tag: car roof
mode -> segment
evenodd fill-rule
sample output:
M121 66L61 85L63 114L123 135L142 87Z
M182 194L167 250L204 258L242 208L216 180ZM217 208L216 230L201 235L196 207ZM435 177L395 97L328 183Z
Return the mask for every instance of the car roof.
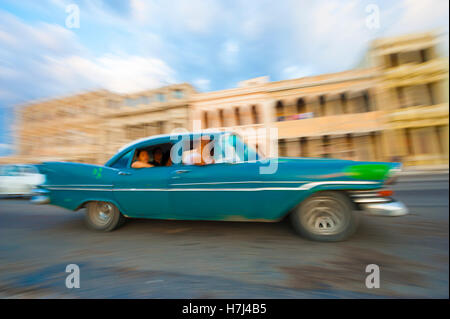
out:
M148 137L141 138L128 143L119 149L115 155L105 164L107 166L113 163L119 157L126 153L130 150L137 147L141 146L145 146L146 143L153 141L162 143L169 142L173 141L172 137L184 137L188 136L191 138L197 135L213 135L211 134L217 135L222 134L233 133L230 131L217 131L201 130L203 131L191 132L184 132L168 134L164 134L156 135Z
M156 135L148 137L146 137L134 140L135 141L130 142L119 149L117 153L119 153L126 149L137 146L137 145L146 143L147 142L155 140L159 140L162 142L172 140L169 138L174 137L181 137L188 136L192 137L193 136L203 134L201 135L218 134L232 133L229 131L201 131L197 132L185 132L181 133L165 134Z

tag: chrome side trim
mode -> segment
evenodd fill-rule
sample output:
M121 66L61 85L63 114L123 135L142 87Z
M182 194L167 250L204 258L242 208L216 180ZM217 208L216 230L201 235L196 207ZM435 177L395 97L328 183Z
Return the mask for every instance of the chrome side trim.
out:
M66 185L43 185L41 186L47 188L54 187L111 187L114 185L110 184L89 184L68 184Z
M388 197L384 197L379 195L378 191L370 190L360 190L356 191L352 191L348 192L353 202L358 204L369 203L376 203L393 202L392 198Z
M231 184L245 184L260 183L264 183L268 184L273 183L280 183L280 184L284 183L288 184L291 183L296 183L300 184L301 183L307 183L307 181L234 181L230 182L212 182L192 183L178 183L170 184L175 186L192 185L212 185Z
M354 202L359 204L366 203L376 203L387 202L391 202L392 200L391 198L387 197L375 197L371 198L358 198L353 200Z
M93 188L71 187L47 187L47 189L54 190L68 190L91 191L291 191L308 190L321 185L370 185L379 184L378 182L362 181L326 181L322 182L315 182L307 183L303 185L296 187L271 187L249 188L114 188Z

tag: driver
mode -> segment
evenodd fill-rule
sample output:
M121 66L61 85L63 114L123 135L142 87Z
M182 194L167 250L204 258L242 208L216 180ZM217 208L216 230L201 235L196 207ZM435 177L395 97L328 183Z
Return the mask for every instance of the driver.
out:
M136 161L132 163L131 167L134 168L141 168L152 167L155 165L153 165L148 162L149 160L149 155L147 151L145 150L139 150L137 155L137 159Z

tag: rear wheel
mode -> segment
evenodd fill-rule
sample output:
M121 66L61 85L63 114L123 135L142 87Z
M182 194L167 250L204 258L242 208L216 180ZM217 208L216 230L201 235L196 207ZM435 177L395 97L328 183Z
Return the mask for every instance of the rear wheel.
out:
M350 200L344 194L337 192L330 192L326 191L317 193L306 199L301 203L291 215L291 221L295 230L302 236L312 240L323 241L338 241L345 240L353 234L357 227L358 222L357 217L353 212L353 206Z
M119 227L124 223L126 219L120 212L116 206L111 203L107 202L97 201L89 202L87 206L87 211L85 216L85 220L89 228L96 230L103 231L111 231Z

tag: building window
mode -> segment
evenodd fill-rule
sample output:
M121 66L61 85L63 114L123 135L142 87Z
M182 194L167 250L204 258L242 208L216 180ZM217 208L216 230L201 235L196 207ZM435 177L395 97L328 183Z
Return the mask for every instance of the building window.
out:
M251 110L252 120L254 124L259 124L260 122L259 114L258 113L258 109L256 105L252 105L251 108Z
M340 101L342 106L342 110L344 114L348 113L347 96L345 93L341 93L343 94L340 94Z
M347 134L346 137L347 151L348 157L349 159L353 158L355 154L354 147L354 143L352 134Z
M303 157L308 157L308 141L306 137L301 137L300 140L300 156Z
M161 134L165 133L165 129L166 123L165 121L158 121L157 123L158 127L158 131L160 135Z
M218 113L219 113L219 118L220 126L223 127L225 126L224 121L224 113L223 109L220 109Z
M428 60L427 57L427 51L425 49L421 49L423 50L420 50L420 54L421 60L422 63L426 62Z
M280 101L278 101L276 105L276 115L277 121L284 121L284 107L282 102Z
M208 118L208 112L206 111L204 112L203 113L203 120L204 124L203 128L205 128L205 129L209 127Z
M166 97L165 94L161 93L157 93L156 96L156 100L159 102L164 102L166 101Z
M434 90L433 91L434 86L433 83L427 83L426 85L428 94L429 96L430 105L434 105L436 103L435 99Z
M150 101L150 100L148 96L143 96L139 98L138 99L138 104L144 105L148 105Z
M134 107L140 104L140 98L126 98L125 101L125 105L130 107Z
M395 54L390 54L390 65L391 67L395 67L398 66L398 55L394 53Z
M184 96L184 94L183 90L179 89L175 89L177 90L172 91L172 96L177 99L182 99Z
M330 141L329 136L324 135L322 139L322 147L323 145L322 157L327 158L329 158L331 156L330 151Z
M297 113L299 114L306 113L306 106L305 102L303 98L299 98L297 101Z
M442 137L445 136L445 126L436 126L435 129L435 133L436 135L439 148L440 154L445 154L445 143Z
M412 142L411 129L407 128L403 130L404 131L406 139L407 149L408 155L413 155L414 153Z
M239 107L235 107L234 109L235 121L236 125L241 125L241 117Z
M278 146L278 150L279 156L286 156L286 141L284 139L280 139L282 140L279 140Z
M110 108L115 109L120 107L120 101L112 100L108 100L107 105Z
M405 101L404 88L402 87L398 87L396 88L397 96L400 109L401 108L405 107Z
M368 91L366 91L363 93L364 107L364 111L366 112L370 112L371 110L370 100L369 96Z
M325 96L321 95L319 98L319 105L320 103L319 109L320 115L318 116L326 116L326 101Z

